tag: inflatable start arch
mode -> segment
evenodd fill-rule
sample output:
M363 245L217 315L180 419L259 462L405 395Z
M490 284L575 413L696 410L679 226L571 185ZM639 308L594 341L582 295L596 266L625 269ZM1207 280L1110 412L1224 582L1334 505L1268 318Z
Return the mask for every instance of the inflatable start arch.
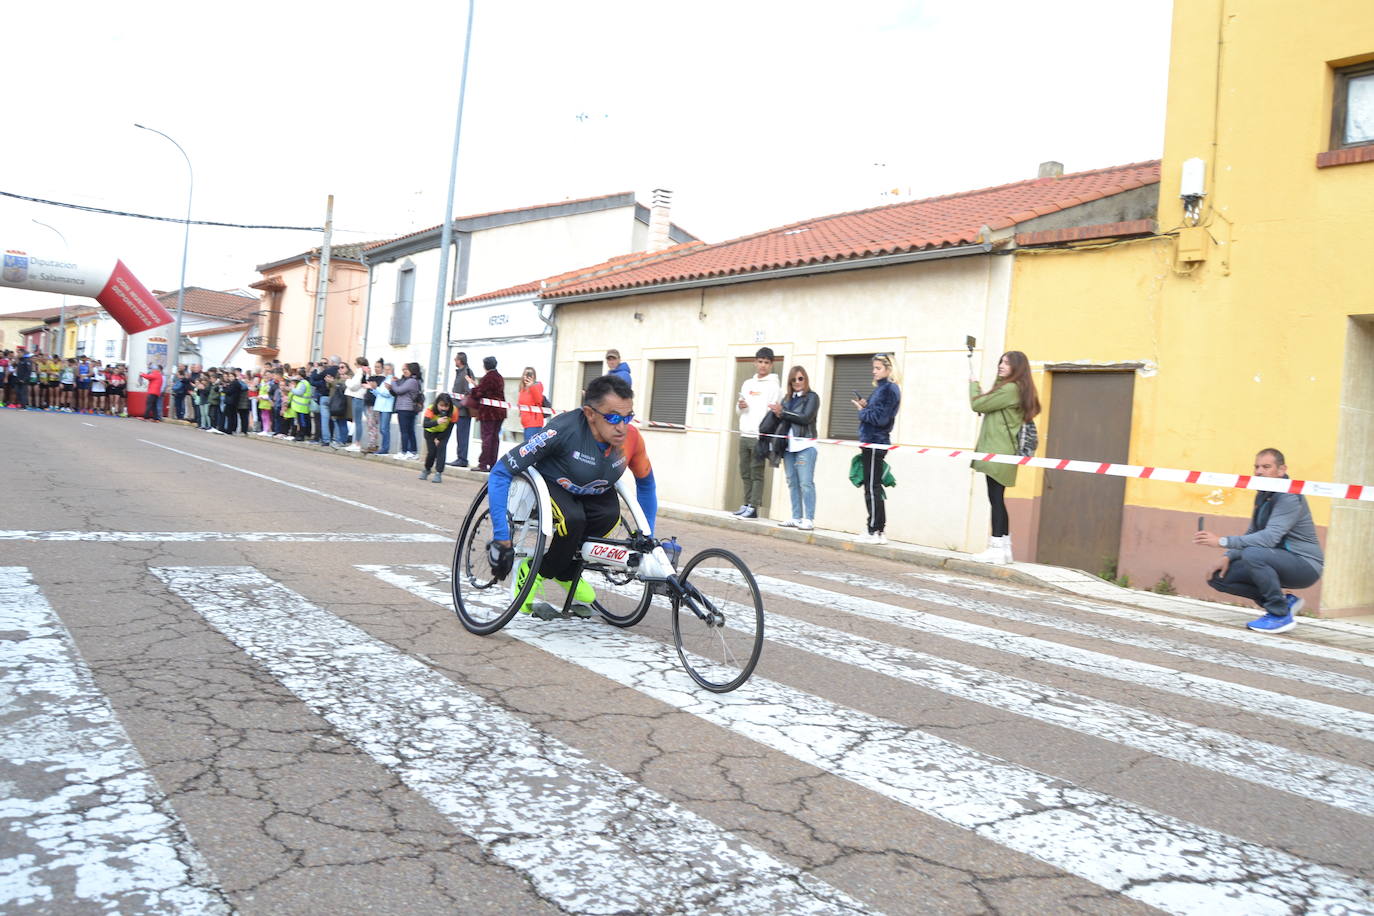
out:
M119 259L78 260L37 256L21 250L5 249L0 274L0 287L82 296L94 299L131 337L127 362L129 370L129 411L131 415L142 415L147 384L137 377L152 363L168 366L168 340L159 330L174 322L173 317Z

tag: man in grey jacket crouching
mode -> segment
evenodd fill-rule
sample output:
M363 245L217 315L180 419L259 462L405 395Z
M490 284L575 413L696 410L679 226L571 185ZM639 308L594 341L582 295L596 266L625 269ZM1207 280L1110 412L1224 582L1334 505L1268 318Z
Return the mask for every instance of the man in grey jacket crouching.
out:
M1253 600L1267 611L1264 616L1247 624L1250 629L1277 635L1295 627L1295 615L1304 606L1302 597L1285 593L1283 589L1304 588L1314 585L1321 576L1324 558L1310 510L1304 497L1298 494L1261 491L1256 496L1250 524L1245 535L1220 536L1202 529L1194 535L1194 543L1227 550L1220 567L1213 571L1207 584L1219 591ZM1288 478L1284 454L1276 449L1267 447L1256 455L1253 474L1259 477Z

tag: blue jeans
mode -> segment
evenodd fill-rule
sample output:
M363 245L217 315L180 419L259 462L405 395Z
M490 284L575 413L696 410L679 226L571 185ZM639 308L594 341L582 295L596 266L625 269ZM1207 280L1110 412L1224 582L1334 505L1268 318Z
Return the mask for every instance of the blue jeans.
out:
M330 416L327 398L315 397L312 401L312 412L316 418L319 439L322 444L327 444L331 441L330 434Z
M364 399L360 397L358 398L349 398L352 404L353 424L353 440L360 443L364 426L364 418L365 408Z
M416 438L415 419L418 411L410 410L399 410L395 412L399 428L400 438L400 448L403 453L418 454L418 447Z
M348 421L344 418L336 418L331 418L333 433L333 440L336 444L341 445L345 444L349 440Z
M455 430L457 457L457 465L465 467L468 465L468 455L472 420L471 416L463 416L458 419L455 425Z
M388 454L390 450L392 411L377 411L380 434L380 444L377 454Z
M783 457L791 502L792 519L804 519L814 521L816 497L814 478L817 450L814 446L798 451L786 451Z
M1289 613L1283 594L1285 588L1305 588L1315 584L1322 574L1309 563L1286 550L1279 548L1243 547L1239 558L1231 561L1225 577L1211 577L1207 583L1215 590L1252 600L1272 615L1285 616Z

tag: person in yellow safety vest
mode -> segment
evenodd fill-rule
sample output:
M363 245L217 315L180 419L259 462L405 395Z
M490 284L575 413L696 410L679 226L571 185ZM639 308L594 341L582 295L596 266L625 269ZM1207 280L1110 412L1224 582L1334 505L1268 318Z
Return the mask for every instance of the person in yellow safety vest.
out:
M290 406L296 418L296 427L293 437L294 441L304 441L306 428L304 418L308 418L311 413L311 397L312 387L308 379L300 377L291 391Z

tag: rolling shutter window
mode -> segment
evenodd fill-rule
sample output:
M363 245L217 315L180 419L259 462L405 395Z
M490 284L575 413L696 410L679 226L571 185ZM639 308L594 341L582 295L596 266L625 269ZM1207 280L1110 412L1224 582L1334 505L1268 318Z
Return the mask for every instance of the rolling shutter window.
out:
M415 270L413 265L408 263L399 270L397 280L397 293L393 309L390 338L390 344L394 346L406 345L410 342L413 300L415 285Z
M689 391L690 359L675 359L653 361L653 385L649 413L650 421L685 424Z
M858 412L851 403L855 389L866 398L873 388L872 363L871 354L834 356L830 387L827 435L832 438L858 439Z
M587 387L591 381L604 373L603 367L604 363L597 361L581 362L581 381L578 398L578 403L581 403Z

